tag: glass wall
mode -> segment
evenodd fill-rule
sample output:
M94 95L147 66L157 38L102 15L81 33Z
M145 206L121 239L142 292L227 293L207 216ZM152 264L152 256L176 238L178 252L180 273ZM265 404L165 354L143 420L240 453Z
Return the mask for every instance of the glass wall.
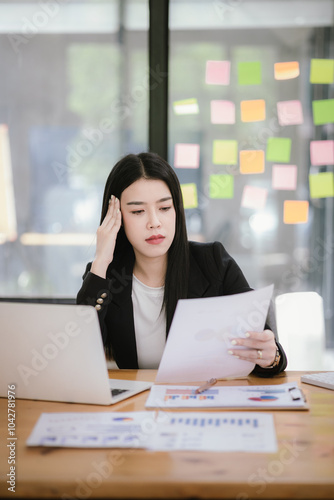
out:
M316 291L323 297L326 323L327 347L334 347L333 253L334 247L333 229L334 99L334 40L333 33L334 1L250 1L185 1L171 0L170 5L169 129L169 160L176 170L183 186L189 238L202 241L220 240L239 264L253 288L275 283L275 296L288 292Z
M149 21L148 0L65 1L61 0L33 2L0 2L0 59L1 63L0 102L0 297L74 297L79 289L85 265L93 257L95 232L99 222L104 183L113 164L124 154L146 150L148 146L148 27Z
M169 80L168 139L161 124L163 118L151 112L152 121L168 144L168 160L174 167L182 184L189 238L201 241L220 240L239 263L252 287L257 288L274 282L276 296L291 292L316 291L324 300L327 347L334 349L334 223L333 218L334 180L334 0L169 0ZM112 165L125 154L154 148L148 137L150 77L160 78L158 68L149 68L149 0L74 0L0 1L0 231L0 297L55 298L74 300L86 263L93 258L104 183Z

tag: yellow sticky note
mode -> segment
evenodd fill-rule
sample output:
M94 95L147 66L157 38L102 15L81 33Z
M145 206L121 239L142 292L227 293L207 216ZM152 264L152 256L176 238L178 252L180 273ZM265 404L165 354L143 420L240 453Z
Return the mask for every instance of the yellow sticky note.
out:
M233 165L237 164L237 160L238 144L236 140L213 140L213 164Z
M245 174L263 173L265 169L265 159L264 161L265 156L263 150L241 150L240 153L240 173Z
M263 121L266 117L265 102L262 98L257 100L249 100L241 101L240 107L241 109L241 122L250 122Z
M310 72L310 83L315 84L330 84L334 82L334 59L311 59Z
M291 200L286 200L284 203L284 214L283 219L285 224L295 224L306 223L308 222L309 208L309 201Z
M321 172L317 174L309 174L309 180L310 194L311 198L321 198L334 197L334 177L333 172Z
M174 112L177 115L182 115L197 114L199 113L199 109L198 102L196 98L189 98L191 99L187 99L173 102L173 106Z
M292 79L298 77L300 73L299 64L299 62L295 61L290 61L288 62L283 62L275 63L274 66L274 75L276 80L283 80Z
M187 184L181 184L181 188L183 200L184 207L185 209L196 208L198 207L197 187L195 183L191 183Z

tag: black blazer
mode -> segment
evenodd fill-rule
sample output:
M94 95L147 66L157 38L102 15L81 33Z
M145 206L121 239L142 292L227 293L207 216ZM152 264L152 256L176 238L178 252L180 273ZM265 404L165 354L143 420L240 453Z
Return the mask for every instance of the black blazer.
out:
M77 296L77 304L100 305L99 316L104 346L111 344L114 358L119 368L138 368L132 301L132 275L134 263L134 255L132 250L109 265L106 280L90 272L91 263L88 264L83 278L83 284ZM190 264L188 290L188 298L211 297L241 293L251 290L240 268L219 242L207 243L189 242ZM254 372L258 375L266 377L274 375L285 369L287 364L286 357L283 349L278 342L275 322L267 317L266 327L274 332L281 355L281 359L279 365L271 369L265 369L256 365Z

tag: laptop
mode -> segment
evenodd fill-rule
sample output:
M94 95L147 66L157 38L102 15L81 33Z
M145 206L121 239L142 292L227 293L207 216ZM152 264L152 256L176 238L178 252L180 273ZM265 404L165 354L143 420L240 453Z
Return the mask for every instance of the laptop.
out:
M102 405L111 405L148 389L152 386L154 382L109 379L107 366L97 312L93 306L6 302L0 302L0 397L8 397L8 391L14 388L16 398Z

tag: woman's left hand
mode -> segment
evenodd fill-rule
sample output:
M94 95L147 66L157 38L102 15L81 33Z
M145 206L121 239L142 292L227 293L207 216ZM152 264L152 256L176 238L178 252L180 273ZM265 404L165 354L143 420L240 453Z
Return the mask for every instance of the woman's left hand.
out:
M245 334L245 338L236 338L231 340L232 346L244 346L245 349L232 349L227 352L232 355L244 360L252 362L264 368L272 365L275 359L276 351L276 345L274 333L270 330L265 330L262 332L248 332Z

